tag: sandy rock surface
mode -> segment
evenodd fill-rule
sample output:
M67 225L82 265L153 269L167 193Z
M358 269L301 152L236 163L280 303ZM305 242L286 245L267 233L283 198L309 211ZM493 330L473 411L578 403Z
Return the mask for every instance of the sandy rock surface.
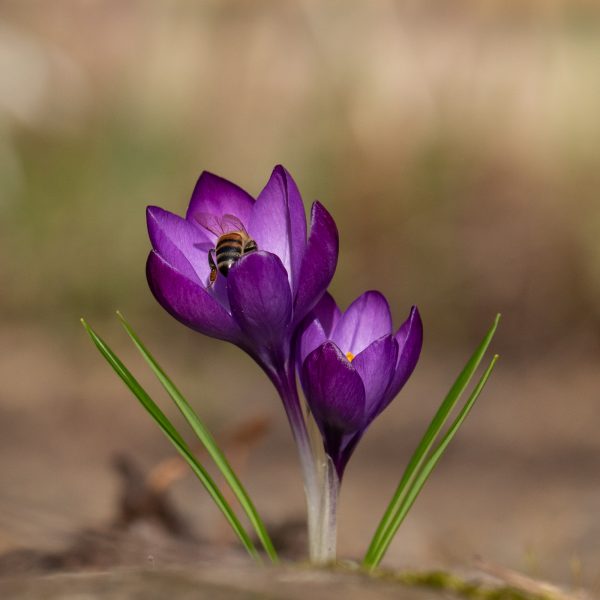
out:
M449 597L448 593L408 587L365 579L364 577L324 572L316 572L297 569L233 569L212 566L189 570L120 570L108 573L93 573L65 574L24 579L11 579L0 581L0 597L15 600L132 600L163 600L168 598L182 600L292 600L342 598L349 600L393 599L420 600Z

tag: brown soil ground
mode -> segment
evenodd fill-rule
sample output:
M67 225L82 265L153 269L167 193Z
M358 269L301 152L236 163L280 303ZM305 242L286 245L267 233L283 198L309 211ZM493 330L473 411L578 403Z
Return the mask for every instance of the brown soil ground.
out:
M0 574L136 567L166 567L224 558L243 569L247 562L196 480L190 476L173 483L162 497L162 517L127 521L126 499L135 498L136 481L174 453L150 420L81 334L67 340L27 328L6 325L0 333ZM501 361L490 385L425 488L384 561L387 567L419 569L464 569L478 559L573 588L600 589L600 438L597 433L600 372L595 363L548 355L538 364L513 364L508 360ZM296 457L282 410L265 377L235 349L215 342L197 348L191 337L189 346L156 353L230 453L257 504L288 557L303 556L303 497ZM339 524L339 555L349 559L359 559L410 454L467 353L441 358L427 353L404 393L367 434L350 465L342 491ZM137 373L147 373L116 329L109 329L107 337ZM269 422L264 434L240 442L241 430L265 418ZM149 374L140 378L152 391L157 389ZM147 339L152 349L162 345ZM120 472L114 464L120 455Z

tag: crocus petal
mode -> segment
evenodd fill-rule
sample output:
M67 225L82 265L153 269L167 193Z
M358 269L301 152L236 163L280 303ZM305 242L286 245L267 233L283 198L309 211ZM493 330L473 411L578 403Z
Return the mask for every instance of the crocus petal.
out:
M302 324L299 330L299 349L298 353L299 367L300 368L308 354L330 338L331 332L340 316L341 312L332 296L326 292L318 303L310 312Z
M366 399L365 411L367 418L367 425L380 411L380 405L386 400L385 393L396 371L398 351L398 345L393 335L387 335L372 343L364 350L354 357L352 364L360 376L365 387Z
M338 475L341 480L346 466L360 440L361 440L365 432L366 428L362 428L353 433L344 435L340 441L338 455L335 463Z
M242 339L242 333L237 324L216 299L211 296L199 282L191 280L168 264L165 260L153 250L148 257L146 272L149 285L158 302L172 315L182 323L206 335L237 343Z
M207 237L199 228L182 218L161 208L154 206L149 206L146 213L149 236L154 250L168 263L175 269L193 281L205 283L210 270L208 263L207 252L203 248L209 241Z
M259 251L243 256L231 269L228 276L228 293L232 314L241 328L257 347L274 347L283 343L291 320L292 308L292 298L286 271L279 257L266 252Z
M389 404L399 392L409 378L417 364L421 351L423 340L423 327L419 312L416 306L412 306L409 317L401 326L395 336L398 346L398 356L396 370L386 394L386 403L380 410Z
M365 407L365 388L359 375L337 346L331 342L327 342L308 355L302 367L303 381L312 413L323 434L330 430L334 430L339 433L350 433L359 429L363 426Z
M315 318L308 322L300 337L298 356L300 366L303 364L307 356L317 348L327 341L327 337L322 325L319 320Z
M247 229L252 238L256 241L259 249L275 254L280 258L288 274L290 283L294 291L298 288L302 258L304 254L306 245L306 220L303 203L297 187L290 174L281 166L276 166L267 184L258 197L253 209Z
M330 339L334 328L338 321L341 315L341 312L332 296L327 291L312 310L308 318L316 318L320 323L328 339Z
M205 171L200 176L193 192L186 215L187 220L195 223L194 215L198 213L206 213L220 217L225 214L235 215L247 227L255 200L245 191L231 182L214 174Z
M306 250L302 262L300 273L299 285L295 299L294 309L296 322L300 321L315 304L327 288L332 279L337 265L339 245L338 231L333 218L319 202L314 202L311 211L311 228Z
M392 332L392 320L388 302L382 294L376 291L368 291L355 300L341 317L334 330L331 339L345 352L350 352L355 355L359 353L374 341Z

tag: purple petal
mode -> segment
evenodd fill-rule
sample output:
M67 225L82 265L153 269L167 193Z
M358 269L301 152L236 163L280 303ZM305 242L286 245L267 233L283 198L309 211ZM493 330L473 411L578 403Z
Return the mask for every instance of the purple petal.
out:
M231 269L228 276L228 292L232 315L245 333L259 347L272 346L280 346L285 343L292 312L291 292L285 268L278 257L269 253L260 251L243 256Z
M318 319L314 318L303 325L303 330L300 336L298 358L300 367L304 362L307 356L317 348L327 341L327 337L322 325Z
M299 338L297 358L299 372L304 361L307 355L330 338L331 332L340 316L341 312L332 296L326 292L318 303L310 312L307 316L299 329Z
M153 250L148 257L146 272L151 290L158 301L168 312L181 322L195 330L207 335L239 344L243 334L232 317L204 288L201 284L188 278L171 266Z
M337 264L339 245L338 231L334 221L331 216L319 202L314 202L311 211L311 227L308 241L301 267L299 285L295 300L295 319L299 322L319 299L327 288L333 277Z
M290 283L294 292L298 287L302 258L304 254L306 245L306 220L303 203L297 187L290 174L281 166L276 166L267 184L258 197L253 209L247 229L252 238L256 241L259 249L277 255L281 260L288 274Z
M311 312L320 322L324 332L328 339L330 339L334 329L341 317L342 313L333 297L329 292L325 292Z
M193 281L205 283L210 270L206 250L202 249L209 240L199 228L182 218L159 207L149 206L146 211L149 236L154 250L168 263L175 269Z
M386 399L385 393L395 373L398 353L398 345L392 334L375 341L353 359L352 364L361 377L365 387L366 397L366 406L365 411L369 422L380 412L380 406Z
M365 432L365 428L362 428L353 433L344 435L340 441L338 454L336 460L334 461L339 479L342 479L345 468L355 449Z
M369 290L355 300L341 317L334 330L331 339L345 352L350 352L355 356L377 339L392 333L392 320L389 306L386 299L381 293Z
M194 214L199 213L207 213L220 217L225 214L235 215L247 228L254 203L254 199L245 191L231 182L209 172L204 171L200 176L193 192L186 215L187 220L195 223Z
M307 355L330 338L331 332L341 314L331 294L325 293L321 299L304 320L299 330L299 346L298 357L300 368L303 363Z
M228 292L227 278L218 273L216 280L213 285L208 285L208 275L205 280L207 283L207 292L220 303L227 312L231 315L231 309L229 301Z
M401 326L395 336L398 346L398 358L395 373L386 394L386 403L381 409L388 405L399 392L407 381L414 370L419 358L423 341L423 327L419 312L416 306L413 306L407 319Z
M341 315L341 312L332 296L327 291L312 310L309 316L318 319L328 339L330 339L334 328L338 321Z
M360 429L363 424L365 409L365 391L363 383L357 372L335 344L327 342L308 355L302 369L303 384L311 411L324 436L330 431L335 431L339 434L352 432Z

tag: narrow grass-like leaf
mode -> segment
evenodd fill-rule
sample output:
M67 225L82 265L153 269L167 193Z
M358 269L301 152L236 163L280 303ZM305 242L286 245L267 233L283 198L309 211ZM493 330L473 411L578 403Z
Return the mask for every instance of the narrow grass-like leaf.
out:
M469 384L491 342L500 321L500 314L498 314L493 324L478 347L472 355L452 386L433 418L429 426L407 465L399 484L375 532L363 561L363 566L370 567L380 542L396 513L408 488L411 484L440 432L447 420L449 415Z
M418 495L454 436L468 415L484 387L499 356L495 355L467 401L434 451L430 454L425 463L418 472L414 481L408 490L401 503L397 512L393 517L390 524L384 533L381 540L374 553L369 565L370 570L375 569L382 559L398 529L411 508Z
M108 346L82 318L81 321L97 348L117 374L137 398L191 468L203 485L234 531L249 554L260 562L260 556L248 534L223 496L220 490L201 464L192 453L189 447L170 421L122 362Z
M248 494L210 432L200 420L188 402L142 342L131 326L121 313L117 311L118 316L127 333L166 391L183 415L192 429L211 457L236 496L252 525L268 556L273 562L277 562L277 555L272 542L268 534L265 526Z

